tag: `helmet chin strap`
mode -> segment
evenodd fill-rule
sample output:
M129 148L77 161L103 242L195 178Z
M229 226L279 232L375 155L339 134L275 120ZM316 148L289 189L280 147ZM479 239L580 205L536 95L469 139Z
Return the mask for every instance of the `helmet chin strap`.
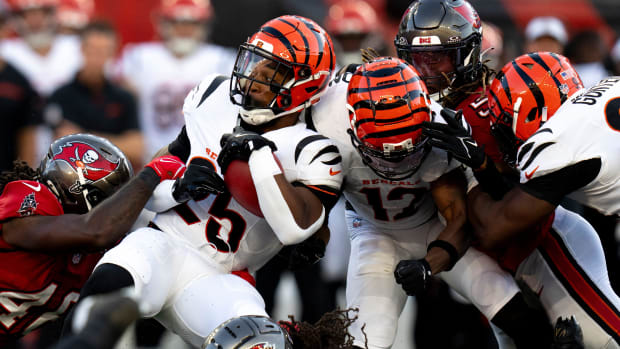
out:
M77 169L78 179L80 184L83 189L81 190L89 212L92 208L92 206L89 201L87 197L88 191L89 190L85 189L86 182L85 178L83 174L83 170L81 167L77 167Z

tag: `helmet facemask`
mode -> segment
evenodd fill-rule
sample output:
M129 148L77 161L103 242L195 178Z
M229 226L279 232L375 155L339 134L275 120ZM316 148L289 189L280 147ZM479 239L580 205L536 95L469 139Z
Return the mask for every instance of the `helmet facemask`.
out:
M479 35L475 34L468 38L462 41L460 45L451 46L447 45L425 46L402 45L395 43L397 49L398 57L406 61L412 65L420 72L422 80L424 81L431 94L439 94L440 97L449 93L449 88L474 81L477 77L482 65L480 61L480 46L475 44L480 41Z
M244 44L240 47L233 71L230 90L230 98L233 103L242 107L242 114L251 115L250 120L260 119L267 122L285 113L285 108L291 105L291 86L294 82L294 71L293 64L274 58L272 54L256 46ZM254 89L267 89L273 96L262 101L258 101L250 95Z
M352 143L359 153L365 165L369 167L380 177L390 180L401 180L409 177L415 173L419 168L428 154L431 148L428 138L425 137L414 145L410 138L398 144L383 143L383 151L369 146L357 137L351 129L348 130Z

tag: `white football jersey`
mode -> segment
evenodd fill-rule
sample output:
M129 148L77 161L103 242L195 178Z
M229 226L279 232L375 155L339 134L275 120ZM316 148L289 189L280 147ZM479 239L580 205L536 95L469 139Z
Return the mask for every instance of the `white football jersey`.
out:
M150 42L127 46L119 62L119 74L137 90L140 122L145 141L145 160L151 158L154 153L175 139L184 122L182 110L183 102L189 91L208 75L214 73L228 75L232 72L235 56L234 51L213 45L202 45L194 52L182 58L174 56L165 46L162 42Z
M42 56L32 50L30 46L20 39L5 40L0 45L0 55L24 74L34 88L41 96L46 97L50 95L54 90L73 78L82 63L82 56L79 39L75 36L65 35L57 35L53 41L50 52L46 56Z
M436 180L444 174L462 165L457 161L450 158L445 151L433 148L417 171L409 178L402 180L394 181L381 178L367 166L363 162L357 150L352 145L350 135L346 132L349 128L349 116L346 107L348 82L352 73L347 72L339 75L331 82L328 90L314 109L312 115L313 125L319 133L337 141L343 160L343 167L345 171L345 180L343 188L343 194L347 201L351 204L358 214L378 226L385 229L399 229L418 226L429 220L436 213L436 207L429 190L431 182ZM433 100L432 109L434 121L443 122L443 118L438 114L442 107Z
M620 121L620 76L606 78L590 89L582 91L565 102L541 128L520 147L517 159L524 190L538 197L556 204L566 195L585 205L592 207L607 215L620 213Z
M258 269L278 252L283 245L264 219L249 212L233 199L228 192L218 195L210 195L205 199L197 202L191 201L156 216L153 221L161 229L166 232L176 234L188 240L190 244L215 260L226 271L248 269L252 272ZM309 186L320 186L337 193L341 186L343 177L340 156L334 142L307 128L306 124L301 122L296 125L268 132L262 135L274 142L278 149L275 154L282 166L286 179L290 182L299 182ZM221 171L216 161L217 155L221 150L220 139L224 133L230 133L237 124L238 116L238 107L229 102L229 79L222 81L216 89L210 88L215 76L210 76L194 89L190 93L185 101L184 108L186 130L191 146L191 150L188 162L197 157L205 158L211 161L216 168Z

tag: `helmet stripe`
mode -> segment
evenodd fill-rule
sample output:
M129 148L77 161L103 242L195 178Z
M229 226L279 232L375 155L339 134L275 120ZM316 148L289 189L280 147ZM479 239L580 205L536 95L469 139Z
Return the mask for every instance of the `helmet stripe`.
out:
M304 43L304 47L306 51L305 58L304 62L302 63L307 65L309 61L309 53L310 49L308 39L298 26L280 17L278 20L285 23L293 28L300 36ZM298 63L301 63L296 60L294 61ZM299 21L302 22L304 21Z
M323 58L324 54L323 49L325 45L325 41L323 36L315 26L312 22L300 18L300 20L313 35L315 37L318 47L318 54L317 61L315 65L319 65ZM309 55L307 55L307 59L309 59Z
M295 51L292 45L288 39L277 29L273 27L266 27L268 26L261 28L261 31L266 33L272 36L280 41L287 49L291 55L293 59L294 63L295 62L297 61Z
M360 93L371 92L379 90L391 88L409 84L420 80L419 76L415 76L408 80L403 82L403 81L395 83L387 84L379 86L372 87L358 88L350 88L348 92L348 94Z
M561 85L560 81L557 79L556 74L559 71L552 71L550 67L546 64L542 57L537 53L531 53L527 55L540 65L547 71L551 72L551 76L557 88L557 90L560 96L561 103L564 103L567 98L566 94L562 92Z
M536 100L538 113L540 115L542 112L543 107L545 107L545 101L544 96L537 83L518 65L516 61L512 60L512 64L518 74L529 89Z
M421 112L425 112L429 113L431 111L427 108L419 108L409 113L407 113L401 116L396 117L392 118L379 119L373 118L367 118L356 121L355 126L356 128L361 126L362 124L370 122L374 122L376 124L389 124L404 120L411 117L417 113Z
M513 104L512 97L509 86L508 85L508 79L507 79L505 74L501 73L501 77L499 73L497 77L496 77L500 82L503 90L508 99L510 104L512 105ZM499 103L499 99L498 101L498 105L502 105Z
M361 138L361 140L365 140L371 138L385 138L413 132L417 131L421 129L421 124L416 124L418 125L414 125L406 127L395 129L377 132L368 134Z

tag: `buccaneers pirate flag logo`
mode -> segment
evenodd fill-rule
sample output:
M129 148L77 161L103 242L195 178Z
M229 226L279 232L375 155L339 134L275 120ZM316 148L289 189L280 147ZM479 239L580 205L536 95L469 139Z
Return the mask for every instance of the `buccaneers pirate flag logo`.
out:
M111 162L103 156L92 146L86 143L73 141L60 146L60 151L53 155L53 160L61 160L67 163L77 172L79 167L81 169L85 179L92 181L96 181L106 176L114 171L119 165L120 159L115 162Z

